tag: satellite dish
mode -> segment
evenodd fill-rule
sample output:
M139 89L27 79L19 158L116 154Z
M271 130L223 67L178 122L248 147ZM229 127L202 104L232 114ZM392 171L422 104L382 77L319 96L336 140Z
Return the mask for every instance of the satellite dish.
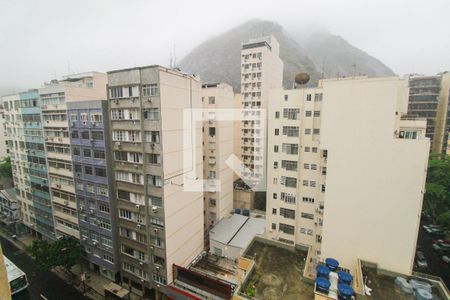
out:
M298 73L295 77L295 83L300 85L305 84L310 80L310 76L306 73Z

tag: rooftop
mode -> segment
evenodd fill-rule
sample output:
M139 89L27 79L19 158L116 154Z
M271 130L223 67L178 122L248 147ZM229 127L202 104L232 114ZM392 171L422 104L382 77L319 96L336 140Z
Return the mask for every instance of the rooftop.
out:
M304 266L304 261L307 255L306 251L297 250L292 251L255 240L246 252L248 256L253 256L256 262L255 271L244 288L241 289L241 293L250 295L254 286L254 297L258 299L264 299L268 300L283 299L309 300L314 298L313 285L306 280L304 280L302 275Z
M229 217L222 219L218 224L211 229L210 234L210 239L217 241L223 244L228 244L228 245L242 248L246 248L250 243L255 235L264 233L265 227L265 220L262 218L253 218L246 216L238 214L234 214Z

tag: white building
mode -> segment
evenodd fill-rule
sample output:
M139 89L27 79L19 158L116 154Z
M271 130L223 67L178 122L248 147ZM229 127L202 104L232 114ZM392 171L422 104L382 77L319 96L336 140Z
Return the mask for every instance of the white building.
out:
M241 133L241 158L246 169L242 172L241 176L246 182L250 183L252 189L265 191L266 159L266 147L267 133L266 128L267 118L265 114L265 110L269 102L269 89L282 87L283 69L283 63L279 57L279 44L273 35L264 37L252 39L242 44L241 57L241 96L243 109L254 109L256 116L260 116L261 120L251 120L242 122Z
M7 142L6 144L7 138L6 130L5 117L5 113L3 107L0 106L0 161L2 161L8 155Z
M215 84L203 84L202 89L202 99L205 117L203 128L203 134L204 178L208 180L208 183L204 193L205 223L206 232L220 220L229 215L233 208L233 179L234 173L230 167L226 164L226 160L233 154L234 140L234 121L225 118L234 107L234 94L231 86L224 83L219 83Z
M268 156L267 236L287 243L311 246L315 260L333 256L354 271L358 259L376 263L380 268L407 274L412 271L425 183L429 144L429 139L425 137L426 121L405 119L407 104L407 90L405 82L395 77L382 78L355 78L323 80L316 89L273 90L270 95Z

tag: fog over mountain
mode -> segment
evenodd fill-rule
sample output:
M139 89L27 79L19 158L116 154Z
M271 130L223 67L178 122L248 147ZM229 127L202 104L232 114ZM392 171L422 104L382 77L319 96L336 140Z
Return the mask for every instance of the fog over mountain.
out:
M315 85L320 77L348 76L364 74L370 76L383 76L394 75L393 71L375 58L348 43L341 37L334 35L323 29L315 28L302 28L306 31L314 33L306 35L301 28L289 32L280 25L274 22L262 20L251 20L226 32L208 39L195 48L181 60L179 65L183 70L200 75L202 80L211 82L220 81L230 83L236 91L240 91L240 57L241 43L251 38L273 34L280 43L280 56L284 63L284 74L283 83L286 88L292 86L295 74L299 72L305 72L311 75L310 85Z

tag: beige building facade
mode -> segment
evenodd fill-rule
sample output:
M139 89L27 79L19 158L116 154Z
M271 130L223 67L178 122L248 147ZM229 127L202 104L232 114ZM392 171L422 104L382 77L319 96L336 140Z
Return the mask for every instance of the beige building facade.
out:
M235 106L233 89L230 85L223 83L215 84L203 84L202 89L202 99L204 111L203 136L204 177L207 181L204 193L205 223L205 233L219 221L230 214L233 209L233 183L234 171L226 164L226 160L234 153L234 119L226 120L227 112L232 110Z
M72 167L72 159L70 149L69 124L67 117L67 102L74 101L80 101L99 100L106 99L106 74L93 72L71 75L64 77L61 81L54 80L39 90L39 99L42 112L42 124L45 142L45 147L47 155L49 184L51 195L54 221L56 238L63 236L71 236L79 239L78 214L75 193L74 177Z
M255 38L243 43L241 53L241 107L244 111L243 120L241 128L241 159L245 168L240 177L251 186L253 190L265 191L266 160L267 122L266 110L269 102L269 90L275 88L281 88L283 75L283 63L279 56L279 44L273 35L268 37ZM248 115L259 117L259 119L253 120L246 120Z
M108 95L112 137L113 167L118 205L118 226L122 281L136 293L145 294L164 292L167 284L172 282L172 264L186 266L204 250L204 203L201 182L203 178L202 122L196 122L192 119L185 120L185 111L191 109L200 109L204 106L201 101L202 90L200 81L194 76L158 66L147 66L108 72ZM200 189L187 191L187 182L193 182L200 184ZM183 160L185 151L191 151L194 155L187 161ZM188 139L183 139L188 132ZM189 127L185 128L186 120Z
M407 88L405 82L395 77L382 78L354 78L322 80L316 89L271 90L269 116L267 218L266 234L273 239L292 244L311 246L314 262L332 256L351 270L355 270L358 259L376 263L383 269L408 274L412 271L425 183L429 144L429 139L425 137L426 121L421 119L410 119L405 117L407 108Z

